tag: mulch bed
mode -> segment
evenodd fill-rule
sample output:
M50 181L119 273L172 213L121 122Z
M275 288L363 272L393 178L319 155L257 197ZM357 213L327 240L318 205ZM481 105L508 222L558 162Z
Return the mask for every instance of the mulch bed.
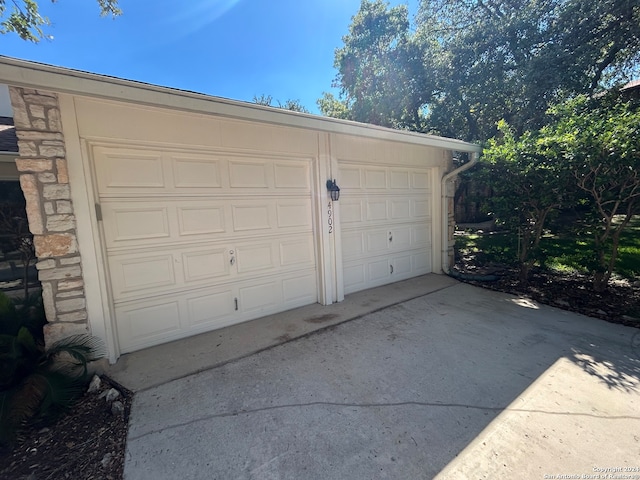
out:
M518 279L518 268L506 265L498 264L477 265L469 263L462 259L457 262L453 272L459 274L458 279L465 282L486 288L525 297L541 303L619 324L640 327L640 281L632 282L620 279L611 281L608 290L604 292L595 292L592 288L592 282L589 276L576 273L563 273L540 269L533 269L527 287L521 286ZM480 277L497 278L493 280L481 280Z
M86 394L78 400L68 413L61 416L51 424L32 426L21 432L18 441L12 450L0 450L0 478L16 480L57 480L62 479L85 480L122 480L123 474L127 432L132 393L106 377L102 377L102 385L99 391ZM111 411L110 405L100 395L111 388L116 388L122 395L117 399L124 404L124 414L114 415Z

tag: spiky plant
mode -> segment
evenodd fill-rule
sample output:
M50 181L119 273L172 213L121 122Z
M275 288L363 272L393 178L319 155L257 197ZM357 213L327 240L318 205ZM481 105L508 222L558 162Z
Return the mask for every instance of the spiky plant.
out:
M88 380L88 364L104 356L104 347L98 338L83 334L67 337L55 343L45 350L37 343L27 328L21 327L17 335L0 335L0 444L9 445L15 440L17 432L26 422L50 418L69 408L72 404L83 392Z

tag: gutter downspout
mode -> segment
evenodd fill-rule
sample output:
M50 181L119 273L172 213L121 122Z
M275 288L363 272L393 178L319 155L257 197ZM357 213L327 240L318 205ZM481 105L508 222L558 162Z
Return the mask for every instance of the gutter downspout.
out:
M442 252L441 256L442 262L442 271L447 275L451 274L448 259L449 242L448 231L449 227L448 218L447 183L461 173L467 170L473 166L478 162L480 153L478 152L472 152L470 161L462 165L456 169L444 175L441 180L441 195L442 217Z

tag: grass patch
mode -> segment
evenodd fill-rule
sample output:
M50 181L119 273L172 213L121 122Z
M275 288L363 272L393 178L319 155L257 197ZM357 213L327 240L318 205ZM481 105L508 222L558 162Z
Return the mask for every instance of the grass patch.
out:
M589 235L578 235L564 232L547 234L542 239L540 245L540 255L536 262L538 266L565 273L589 273L594 258L593 249L593 238ZM517 263L517 255L518 237L516 233L510 232L500 232L489 234L470 234L456 235L456 247L460 255L464 257L474 257L474 261L480 264L498 263L511 264ZM619 252L614 271L617 275L632 280L640 277L640 216L636 216L622 234L620 241Z

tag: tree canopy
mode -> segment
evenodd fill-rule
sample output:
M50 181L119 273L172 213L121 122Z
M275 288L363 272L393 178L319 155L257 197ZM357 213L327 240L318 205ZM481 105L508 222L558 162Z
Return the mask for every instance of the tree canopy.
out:
M283 103L278 100L275 100L275 106L273 97L270 95L261 94L263 95L253 97L253 103L264 106L279 108L292 111L303 113L309 113L309 110L297 99L288 99Z
M36 43L45 38L52 38L44 32L43 28L50 24L49 18L41 16L38 2L34 0L13 0L11 9L7 15L7 9L6 0L0 0L0 33L5 34L10 33L14 33L24 40L30 41ZM101 16L118 16L122 13L118 5L118 0L97 0ZM53 4L56 0L51 0Z
M497 121L505 119L517 134L544 125L548 107L578 94L590 94L628 80L640 70L640 0L603 0L586 2L582 0L422 0L413 25L409 20L407 6L392 6L382 0L363 0L340 47L335 52L336 86L340 88L339 99L327 94L317 102L322 113L388 126L435 133L470 140L484 140L497 134Z

